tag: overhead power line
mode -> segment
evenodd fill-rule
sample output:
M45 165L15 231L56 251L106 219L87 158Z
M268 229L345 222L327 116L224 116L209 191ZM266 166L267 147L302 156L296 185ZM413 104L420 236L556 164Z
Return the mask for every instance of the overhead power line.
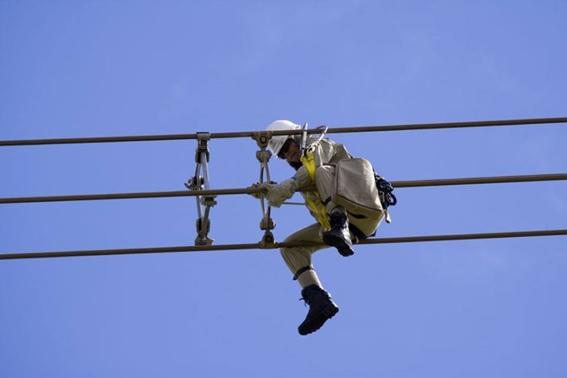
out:
M465 128L532 125L539 124L552 124L567 123L567 117L557 117L553 118L543 118L521 119L478 121L435 123L406 124L373 126L341 127L328 128L328 133L384 132L391 131L426 130L433 129ZM66 144L93 143L128 142L157 141L188 140L199 138L197 133L190 134L173 134L151 135L125 136L103 137L63 138L38 139L24 140L6 140L0 141L0 146L20 146L43 145ZM237 138L252 137L258 134L260 131L244 131L242 132L226 132L210 133L210 139L225 138ZM271 135L288 135L301 134L303 131L274 131ZM320 131L314 130L308 130L308 133L319 133Z
M190 252L205 252L235 250L270 249L305 246L324 245L323 243L276 243L272 246L264 247L259 243L248 243L246 244L235 244L203 246L179 246L161 247L118 249L83 250L73 251L36 252L18 253L6 253L0 254L0 260L66 257L103 256L114 255L141 254L171 253ZM567 229L558 229L554 230L543 230L489 233L434 235L399 237L375 238L361 241L359 245L403 243L466 240L531 237L558 236L567 235Z
M82 201L121 199L157 198L174 197L208 196L225 195L253 194L261 192L258 190L250 187L248 188L239 188L199 190L125 193L101 194L67 195L24 197L0 198L0 204L51 202ZM511 183L567 180L567 173L559 173L557 174L521 175L513 176L476 177L464 178L438 179L397 181L391 182L395 188L426 187L482 184Z

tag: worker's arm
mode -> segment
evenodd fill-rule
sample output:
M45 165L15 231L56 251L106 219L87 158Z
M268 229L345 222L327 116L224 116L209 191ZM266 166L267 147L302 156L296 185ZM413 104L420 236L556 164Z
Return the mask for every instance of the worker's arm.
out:
M292 197L295 192L300 191L314 190L314 184L309 177L305 169L301 166L293 177L278 184L266 184L267 192L266 197L270 205L274 207L280 207L284 201Z

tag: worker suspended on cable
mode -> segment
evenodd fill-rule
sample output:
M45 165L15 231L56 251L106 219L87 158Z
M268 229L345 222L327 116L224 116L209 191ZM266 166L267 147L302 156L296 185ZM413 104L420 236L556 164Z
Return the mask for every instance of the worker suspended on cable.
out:
M311 213L318 222L291 234L284 242L300 244L311 243L322 243L336 248L342 256L353 256L353 241L374 235L377 228L385 213L377 188L375 174L371 165L367 160L352 157L343 145L316 134L308 134L304 132L303 135L273 136L270 140L268 148L273 154L289 163L297 171L293 177L278 184L266 184L266 197L271 206L278 207L296 192L301 192ZM299 247L281 248L281 256L302 288L301 296L309 306L308 314L297 330L302 335L306 335L318 330L325 322L336 314L339 309L321 283L311 261L311 255L326 246L305 246ZM279 120L272 123L267 127L267 131L301 131L301 126L286 120Z

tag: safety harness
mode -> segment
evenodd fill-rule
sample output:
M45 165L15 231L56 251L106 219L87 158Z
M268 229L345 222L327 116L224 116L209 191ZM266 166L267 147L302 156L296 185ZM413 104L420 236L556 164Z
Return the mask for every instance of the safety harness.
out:
M307 133L308 125L306 122L303 126L303 132L301 136L301 156L300 160L308 175L314 184L316 181L316 168L314 153L314 146L324 138L328 128L325 126L321 126L317 129L321 129L321 134L312 142L307 147ZM317 190L304 193L307 206L324 230L327 231L331 229L329 216L326 207L323 203Z
M305 193L306 205L326 232L331 229L330 222L326 207L321 201L319 193L316 191L310 191ZM309 176L312 182L316 183L316 168L313 150L305 151L300 160L302 164Z

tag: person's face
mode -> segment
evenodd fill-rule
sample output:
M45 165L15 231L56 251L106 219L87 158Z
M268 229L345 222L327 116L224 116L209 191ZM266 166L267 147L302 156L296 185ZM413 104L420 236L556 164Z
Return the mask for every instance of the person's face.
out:
M289 138L284 144L281 149L278 155L279 158L284 159L288 161L288 163L296 163L300 162L301 152L300 147L293 139Z

